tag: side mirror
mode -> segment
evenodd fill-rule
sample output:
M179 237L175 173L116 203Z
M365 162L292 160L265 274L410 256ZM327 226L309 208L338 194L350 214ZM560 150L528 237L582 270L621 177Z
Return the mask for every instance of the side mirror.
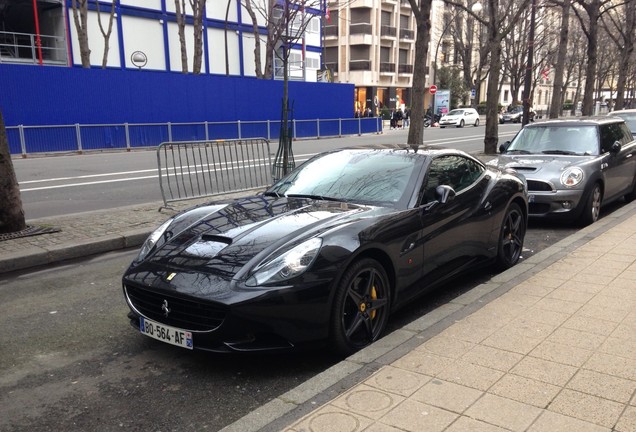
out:
M619 153L622 147L620 142L619 141L615 141L612 146L610 150L610 152L615 154Z
M452 187L445 185L441 185L436 187L436 193L438 200L441 204L444 204L452 200L456 195L456 193Z
M507 141L505 142L499 146L499 151L500 153L504 153L507 149L509 146L511 142L509 141Z

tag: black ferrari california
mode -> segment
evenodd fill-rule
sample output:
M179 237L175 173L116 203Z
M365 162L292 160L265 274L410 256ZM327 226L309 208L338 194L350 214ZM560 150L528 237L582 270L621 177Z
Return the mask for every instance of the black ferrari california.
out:
M512 266L520 259L526 228L528 209L525 181L512 172L488 166L462 151L426 148L419 150L396 146L388 148L335 150L315 156L261 194L231 201L205 204L183 212L166 221L148 237L139 254L123 276L123 287L132 325L144 335L188 349L198 349L218 352L279 350L325 342L345 356L368 345L380 337L391 313L415 297L476 265L492 264L503 270Z

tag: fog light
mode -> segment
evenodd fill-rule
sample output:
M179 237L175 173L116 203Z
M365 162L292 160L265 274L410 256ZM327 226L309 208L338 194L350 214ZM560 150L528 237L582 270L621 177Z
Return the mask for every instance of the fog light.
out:
M563 208L568 210L572 208L572 202L570 201L565 201L561 203Z

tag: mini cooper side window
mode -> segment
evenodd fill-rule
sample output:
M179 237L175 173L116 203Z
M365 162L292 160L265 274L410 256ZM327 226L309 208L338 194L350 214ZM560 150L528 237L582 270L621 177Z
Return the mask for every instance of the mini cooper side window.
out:
M600 127L601 144L602 154L610 151L614 142L618 141L622 144L629 142L626 135L626 129L621 128L621 123L614 123L610 124L602 125Z

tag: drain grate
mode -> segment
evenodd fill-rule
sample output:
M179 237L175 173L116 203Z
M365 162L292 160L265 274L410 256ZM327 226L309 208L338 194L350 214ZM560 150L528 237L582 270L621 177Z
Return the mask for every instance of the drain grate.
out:
M0 233L0 241L16 239L31 236L60 232L61 230L57 228L45 227L32 226L28 226L23 230L12 233Z

